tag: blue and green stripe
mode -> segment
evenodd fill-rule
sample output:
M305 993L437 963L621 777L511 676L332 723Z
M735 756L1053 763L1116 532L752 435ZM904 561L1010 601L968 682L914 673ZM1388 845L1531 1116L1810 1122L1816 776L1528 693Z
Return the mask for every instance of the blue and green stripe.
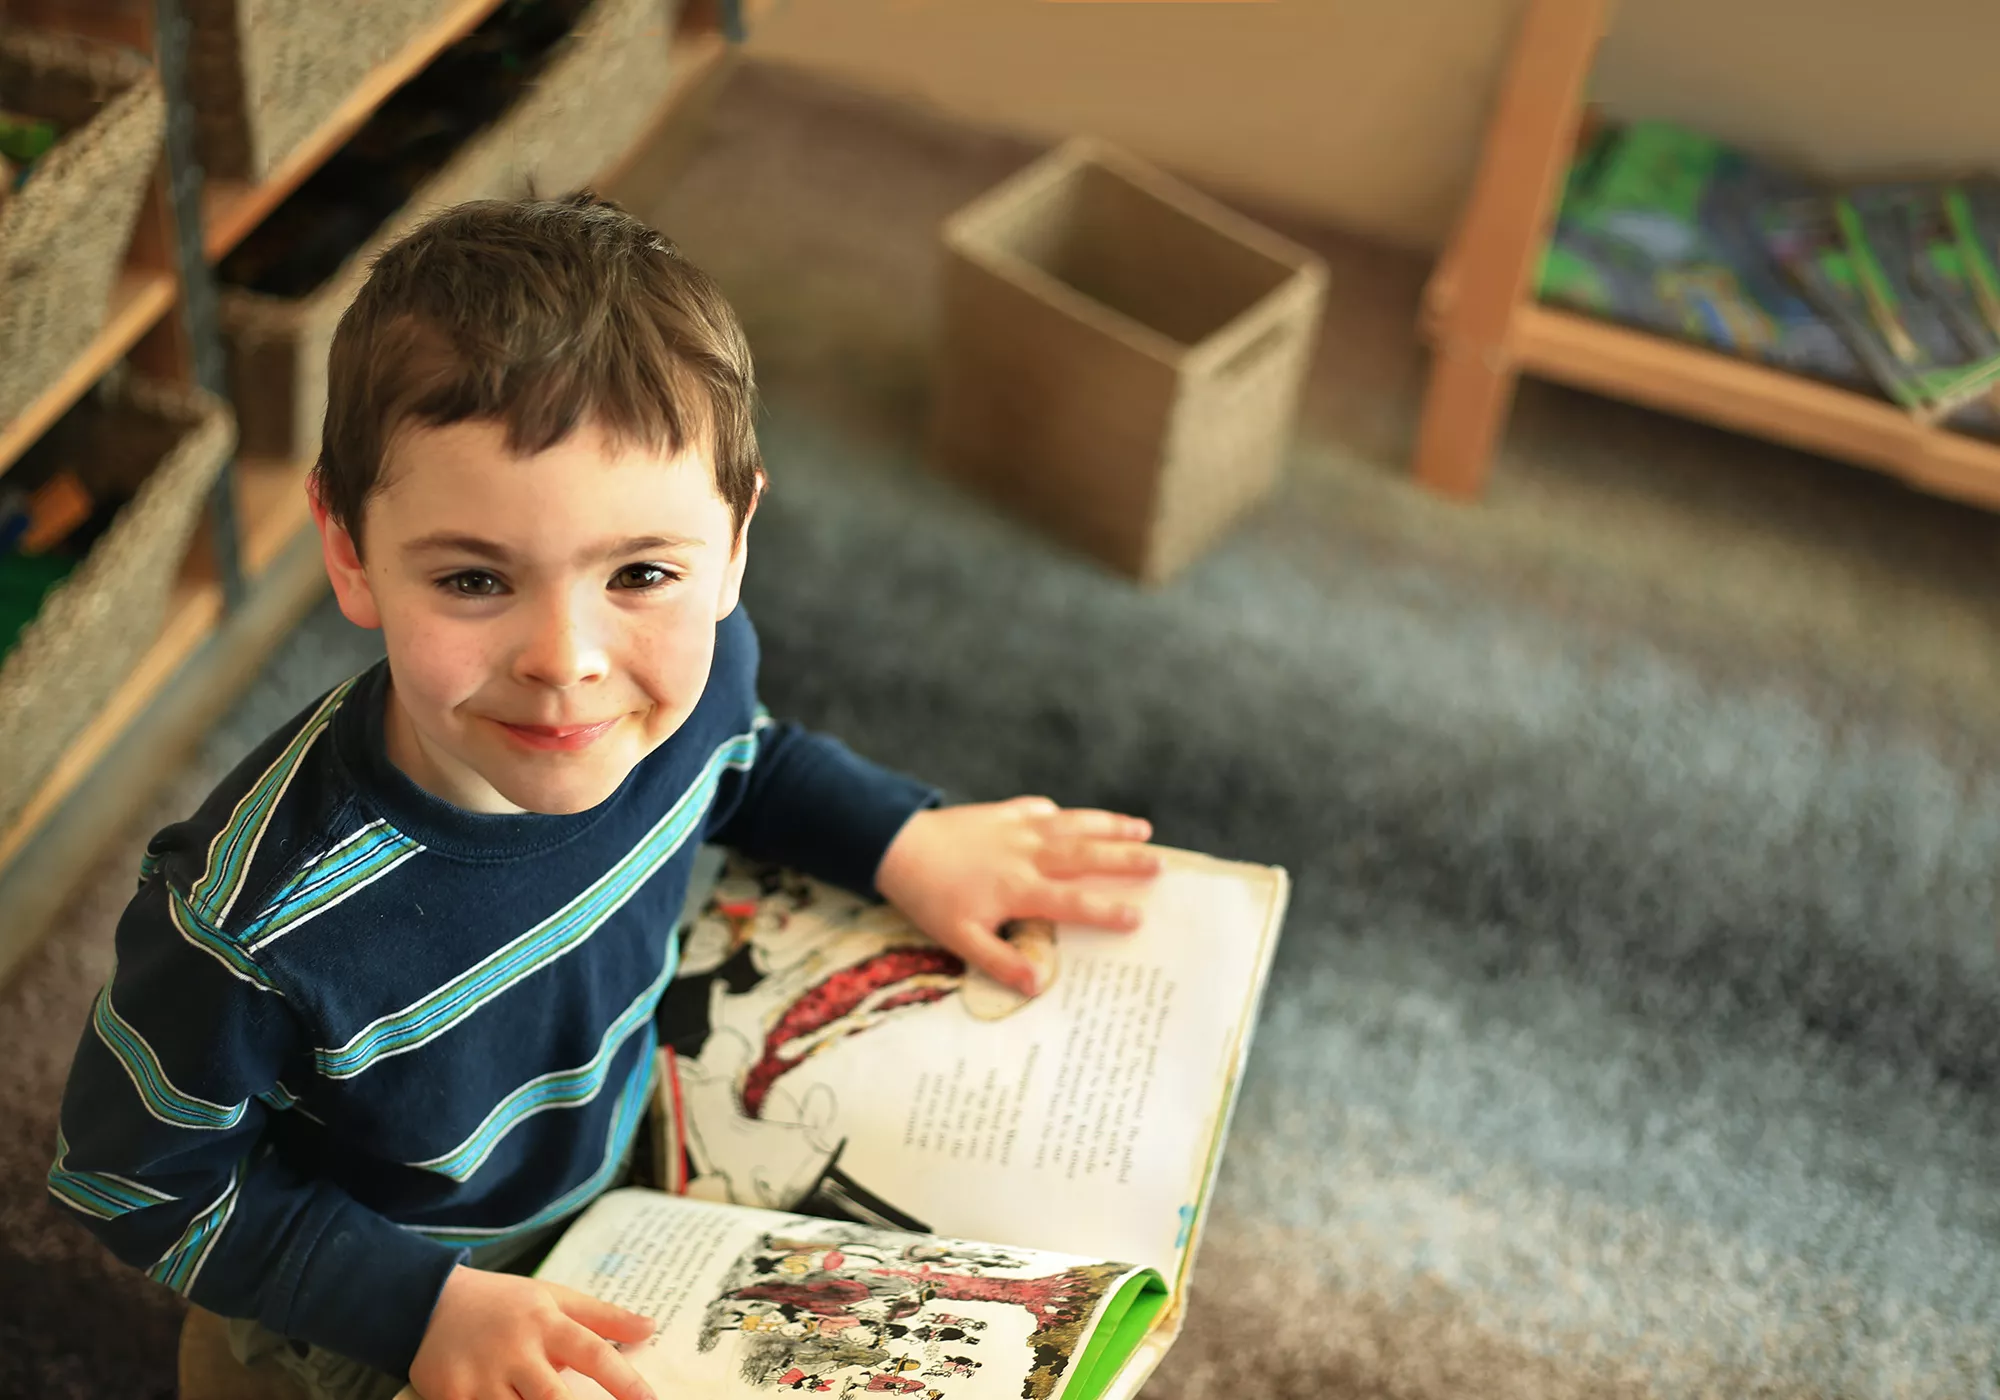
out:
M211 841L206 869L191 889L190 900L208 926L221 926L226 921L271 816L314 742L331 723L334 714L358 678L351 678L331 692L233 810L229 820Z
M262 990L276 992L263 970L236 941L209 925L181 894L168 885L169 920L186 943L215 958L233 976Z
M92 1011L92 1026L134 1084L149 1115L171 1126L197 1130L219 1131L234 1127L243 1119L249 1101L224 1106L182 1091L171 1082L150 1044L115 1010L108 982L97 998Z
M671 945L660 975L604 1031L597 1054L585 1064L569 1070L548 1073L528 1081L504 1097L464 1142L438 1157L408 1165L438 1173L460 1182L470 1179L506 1135L527 1118L543 1111L576 1107L594 1100L603 1087L611 1065L627 1040L649 1023L659 998L672 977L678 959Z
M234 933L234 940L254 953L334 906L363 887L384 876L425 848L419 843L379 819L359 829L300 870L286 884L264 910Z
M202 1266L233 1212L239 1194L241 1166L232 1171L224 1190L211 1205L195 1216L178 1240L147 1273L184 1296L192 1286Z
M748 769L757 755L754 734L734 736L715 751L701 776L651 830L606 873L556 913L409 1007L371 1023L342 1046L315 1050L316 1066L328 1079L352 1078L384 1059L415 1049L444 1033L515 984L584 943L659 868L669 861L705 815L725 768Z
M644 1110L652 1085L658 1035L649 1019L639 1058L621 1093L606 1134L606 1151L599 1168L583 1181L526 1220L511 1226L482 1229L411 1226L418 1233L448 1245L475 1246L531 1232L565 1219L608 1189L618 1174Z
M48 1175L48 1188L57 1199L75 1210L99 1219L109 1220L155 1205L174 1202L176 1197L115 1174L72 1170L66 1165L69 1146L59 1127L57 1138L57 1155Z

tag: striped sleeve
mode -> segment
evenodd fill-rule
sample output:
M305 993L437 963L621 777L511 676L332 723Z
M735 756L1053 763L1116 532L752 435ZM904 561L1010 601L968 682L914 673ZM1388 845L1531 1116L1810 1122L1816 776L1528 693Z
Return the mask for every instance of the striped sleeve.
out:
M836 739L789 722L774 722L756 698L759 645L743 608L737 608L719 629L714 677L733 690L734 701L755 714L756 754L747 771L726 774L711 813L705 839L759 860L772 861L859 894L878 897L874 876L890 843L913 813L939 802L936 790L857 755Z
M278 1332L355 1356L391 1373L405 1374L444 1279L463 1254L393 1225L327 1183L301 1177L265 1145L265 1126L288 1098L279 1078L307 1049L298 1018L240 940L203 918L190 897L156 870L149 871L117 929L117 968L92 1005L71 1067L48 1184L54 1199L96 1234L115 1255L201 1305L225 1316L254 1317Z

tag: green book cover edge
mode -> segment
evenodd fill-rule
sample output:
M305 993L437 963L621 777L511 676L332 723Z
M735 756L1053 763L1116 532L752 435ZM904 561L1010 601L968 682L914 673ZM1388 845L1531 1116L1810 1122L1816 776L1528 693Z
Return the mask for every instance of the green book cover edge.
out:
M1098 1400L1127 1364L1149 1332L1170 1297L1160 1273L1147 1268L1127 1278L1109 1300L1083 1353L1075 1361L1075 1371L1063 1394L1066 1400Z

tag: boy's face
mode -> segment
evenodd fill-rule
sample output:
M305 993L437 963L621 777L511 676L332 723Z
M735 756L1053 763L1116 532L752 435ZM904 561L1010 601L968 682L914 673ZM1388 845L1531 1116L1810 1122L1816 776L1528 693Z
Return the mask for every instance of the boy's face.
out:
M419 785L463 809L484 812L574 813L606 800L641 759L676 731L697 704L708 678L717 625L736 605L747 556L704 449L669 457L620 446L588 424L548 451L526 458L511 455L499 423L466 422L439 428L411 427L395 436L381 487L366 505L361 559L351 539L315 505L327 565L342 612L355 624L383 631L393 679L385 729L390 759Z

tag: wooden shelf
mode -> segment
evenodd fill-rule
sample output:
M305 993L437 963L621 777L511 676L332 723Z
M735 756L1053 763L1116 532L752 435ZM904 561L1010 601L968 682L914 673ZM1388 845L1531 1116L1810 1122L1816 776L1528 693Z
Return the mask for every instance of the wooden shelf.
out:
M293 150L259 182L211 181L204 193L204 246L210 261L220 260L312 174L400 87L424 69L440 52L473 30L497 8L501 0L460 0L391 59L376 69L320 127Z
M153 327L176 301L176 280L169 274L127 271L114 288L107 322L83 353L69 367L63 375L17 417L0 426L0 473L4 473L18 458Z
M1434 353L1413 468L1421 482L1444 493L1470 497L1481 489L1508 413L1517 375L1533 375L1736 430L1891 474L1919 488L1987 508L2000 508L2000 444L1919 422L1888 400L1543 304L1535 299L1535 270L1558 210L1563 181L1589 116L1584 97L1596 47L1608 24L1608 0L1528 0L1488 124L1470 198L1422 298L1418 329Z
M1514 313L1510 351L1522 372L1755 435L1896 475L1926 489L1988 507L2000 507L2000 445L1918 422L1888 401L1697 347L1532 302Z

